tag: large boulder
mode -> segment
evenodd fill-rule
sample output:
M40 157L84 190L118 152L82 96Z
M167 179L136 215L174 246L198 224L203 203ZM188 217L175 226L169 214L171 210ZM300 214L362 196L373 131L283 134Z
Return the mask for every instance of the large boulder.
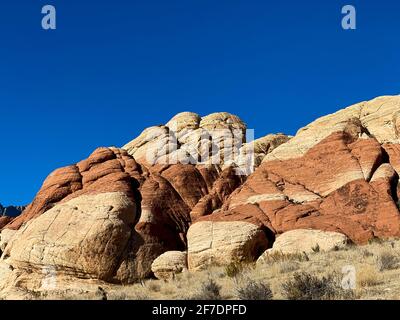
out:
M269 244L266 235L262 229L253 224L242 221L224 222L218 222L209 221L194 223L189 229L187 236L188 242L188 266L191 271L201 270L206 268L211 265L227 265L233 262L253 262L267 249Z
M154 260L152 264L151 268L155 276L159 279L166 280L174 278L175 275L181 273L187 269L187 253L179 251L169 251L164 253Z
M51 265L59 272L80 277L87 277L105 280L112 280L116 269L121 264L120 258L126 246L131 235L131 227L135 221L137 212L136 203L125 194L121 192L111 192L92 195L83 195L57 205L35 219L31 220L16 233L4 252L5 257L10 256L13 267L41 270Z

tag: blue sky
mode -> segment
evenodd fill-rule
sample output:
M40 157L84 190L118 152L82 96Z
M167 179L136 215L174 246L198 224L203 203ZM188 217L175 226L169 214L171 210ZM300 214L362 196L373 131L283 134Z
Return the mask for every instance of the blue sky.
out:
M292 133L316 118L356 102L387 94L399 94L400 48L400 2L395 0L329 1L194 0L188 1L160 0L127 1L27 0L3 0L0 5L0 145L1 149L0 184L0 202L4 204L25 204L30 202L46 177L55 168L73 163L85 158L98 146L121 146L136 136L147 126L165 123L175 114L182 111L193 111L203 115L218 111L226 111L239 115L255 132L256 138L272 132ZM41 30L41 7L50 3L57 8L57 31ZM341 28L341 7L348 3L357 8L357 30L345 31Z

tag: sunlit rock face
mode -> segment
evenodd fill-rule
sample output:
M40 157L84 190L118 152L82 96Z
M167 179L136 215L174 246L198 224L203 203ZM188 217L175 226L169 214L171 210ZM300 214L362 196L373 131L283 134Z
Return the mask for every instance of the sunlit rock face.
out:
M323 250L351 242L362 245L374 237L383 238L400 237L399 188L400 157L399 128L400 96L392 96L362 102L316 120L298 131L294 138L278 133L251 141L245 140L246 124L236 116L226 113L216 113L204 117L188 112L178 114L164 125L149 128L122 148L98 148L85 160L56 170L48 176L31 204L17 218L0 217L0 246L3 253L0 268L0 294L2 284L29 283L31 289L37 285L27 280L27 273L40 280L43 270L52 269L57 276L120 283L130 283L155 275L165 279L185 270L194 271L204 269L211 265L226 265L236 261L255 262L267 251L275 248L310 249L317 241ZM251 157L252 171L237 170Z

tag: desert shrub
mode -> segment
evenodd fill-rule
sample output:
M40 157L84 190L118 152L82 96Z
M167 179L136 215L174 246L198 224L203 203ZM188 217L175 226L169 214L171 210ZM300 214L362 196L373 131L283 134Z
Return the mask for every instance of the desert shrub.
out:
M301 253L284 253L280 251L277 251L263 255L263 261L266 263L272 263L288 261L299 261L297 262L309 261L309 257L308 256L305 252Z
M243 270L243 264L239 262L233 262L231 263L225 267L224 272L225 270L225 275L231 278L238 276Z
M398 257L390 252L382 252L377 258L377 260L376 260L379 271L381 271L397 269L398 267L399 260Z
M313 247L311 248L314 253L319 253L320 251L320 247L318 243Z
M363 258L367 258L373 256L374 256L374 254L368 250L366 249L365 248L362 252L362 256Z
M342 289L338 280L335 276L331 275L320 278L305 272L304 272L294 274L293 279L289 280L282 285L282 292L284 297L289 300L322 300L345 299L350 299L354 293L350 290L346 290Z
M273 298L273 294L268 284L258 281L248 279L239 285L235 289L237 298L241 300L270 300Z
M203 282L200 288L198 293L191 297L190 298L190 299L195 300L220 300L221 298L220 292L221 288L221 286L216 283L212 278L206 278L208 279L204 282Z

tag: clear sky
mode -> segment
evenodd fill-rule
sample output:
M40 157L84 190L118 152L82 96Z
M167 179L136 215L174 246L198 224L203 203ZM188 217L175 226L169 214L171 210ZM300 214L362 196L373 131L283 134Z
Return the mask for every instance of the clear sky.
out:
M316 118L356 102L382 95L400 93L400 0L327 1L209 0L124 0L103 1L75 0L2 0L0 6L0 162L0 202L6 205L30 203L45 178L55 168L74 163L86 157L98 146L121 146L135 137L146 127L167 122L174 114L183 111L193 111L203 115L218 111L226 111L239 115L255 132L256 138L275 131L293 134L300 128ZM41 7L50 3L57 8L57 30L45 31L41 28ZM341 7L348 3L357 8L357 30L342 30L341 25Z

